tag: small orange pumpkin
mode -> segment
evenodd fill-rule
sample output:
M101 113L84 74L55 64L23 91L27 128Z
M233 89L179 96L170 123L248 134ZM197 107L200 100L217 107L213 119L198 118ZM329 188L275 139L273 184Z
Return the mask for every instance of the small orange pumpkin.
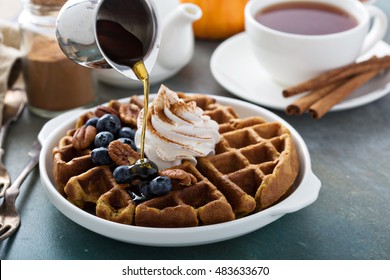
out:
M244 10L245 6L249 0L180 0L181 3L193 3L199 6L202 10L203 13L202 18L194 22L193 27L194 33L196 38L214 40L225 39L244 30Z

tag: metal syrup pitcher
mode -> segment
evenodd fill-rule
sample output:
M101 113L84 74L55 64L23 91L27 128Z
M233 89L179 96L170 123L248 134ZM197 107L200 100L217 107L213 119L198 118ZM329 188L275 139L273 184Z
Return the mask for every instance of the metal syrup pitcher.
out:
M125 63L120 62L121 57L117 57L113 58L108 49L101 46L105 44L120 51L122 48L126 47L126 54L134 52L142 59L147 71L151 72L156 60L160 45L161 38L161 34L159 26L159 20L153 0L69 0L62 8L57 18L56 27L56 34L57 40L63 52L73 61L85 67L102 69L113 68L127 77L136 80L138 79L131 68ZM123 35L128 35L135 36L137 43L127 42ZM107 43L105 34L112 38L118 38L117 42L112 40Z

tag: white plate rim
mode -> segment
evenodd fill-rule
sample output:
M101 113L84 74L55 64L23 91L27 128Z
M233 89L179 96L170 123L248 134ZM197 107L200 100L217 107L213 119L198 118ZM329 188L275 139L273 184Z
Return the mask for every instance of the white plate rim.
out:
M214 51L210 60L210 67L212 74L218 83L232 94L243 99L268 108L284 111L287 103L291 103L300 96L299 95L288 98L284 98L285 102L281 103L274 100L264 98L262 95L256 95L256 98L247 92L239 82L237 78L234 78L232 74L226 72L231 70L226 68L222 69L219 66L219 61L225 60L227 50L236 44L240 44L240 48L251 47L246 45L250 41L247 35L244 31L223 41ZM348 98L333 107L330 111L338 111L356 108L357 107L371 103L387 95L390 91L390 78L385 86L372 91L366 94ZM385 41L380 41L376 46L388 48L390 53L390 47ZM269 77L264 77L262 78L268 82L273 84L277 87L282 88L282 86L278 85ZM236 60L238 60L243 55L247 55L253 50L249 49L241 52ZM253 56L253 66L265 71ZM274 92L282 97L282 92ZM366 57L370 56L370 53L363 56Z
M94 232L113 239L134 244L154 246L188 246L212 243L234 238L254 231L280 218L285 214L297 211L311 204L317 199L322 182L312 173L309 151L302 138L294 128L281 118L269 111L256 105L247 102L226 97L213 96L220 103L250 110L268 120L280 121L284 125L290 129L301 160L301 182L295 191L283 201L274 206L255 214L229 222L213 225L190 228L167 229L163 228L152 228L124 225L99 218L80 209L69 202L59 193L53 185L46 169L50 167L52 146L57 143L64 130L71 127L78 116L86 110L77 110L65 113L49 121L42 129L38 137L43 146L40 158L40 176L44 190L50 202L64 215L74 222ZM120 99L124 101L128 99Z

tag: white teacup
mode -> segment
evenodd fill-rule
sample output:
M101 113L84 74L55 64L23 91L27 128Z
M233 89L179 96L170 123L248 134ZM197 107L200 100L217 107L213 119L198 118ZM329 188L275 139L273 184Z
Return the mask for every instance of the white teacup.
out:
M278 31L260 23L255 19L255 15L261 10L272 5L287 2L294 2L290 0L252 0L248 2L245 11L245 25L246 31L251 41L255 55L262 66L276 82L286 86L302 82L311 78L325 71L345 65L354 62L356 58L369 50L379 41L384 37L387 27L387 17L380 9L374 6L362 4L360 1L352 0L297 0L296 2L315 2L333 5L351 15L356 19L357 25L345 31L323 35L301 35ZM370 29L370 19L373 19L373 23Z

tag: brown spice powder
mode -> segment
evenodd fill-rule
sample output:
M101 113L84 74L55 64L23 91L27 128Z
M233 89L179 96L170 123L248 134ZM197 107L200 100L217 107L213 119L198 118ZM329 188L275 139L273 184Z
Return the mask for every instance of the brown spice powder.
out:
M51 6L61 6L67 2L67 0L31 0L31 3L36 5Z
M25 80L28 98L30 105L36 108L52 111L61 111L79 107L90 104L94 101L95 95L90 69L82 67L66 57L59 47L56 41L45 38L34 39L31 49L27 55L27 60L25 72Z

